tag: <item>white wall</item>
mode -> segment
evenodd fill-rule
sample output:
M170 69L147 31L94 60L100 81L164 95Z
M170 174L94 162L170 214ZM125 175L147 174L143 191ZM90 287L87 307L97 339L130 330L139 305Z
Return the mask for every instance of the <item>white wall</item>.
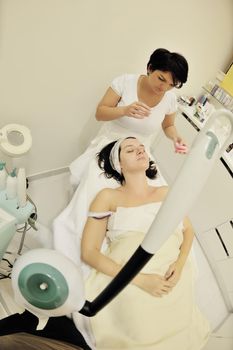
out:
M219 69L224 70L232 60L233 54L232 46L233 38L232 22L233 12L233 4L231 0L178 0L174 1L166 0L117 0L0 0L0 94L1 98L0 111L0 128L6 124L13 122L27 125L31 130L33 138L33 147L27 158L27 169L29 175L68 165L74 158L82 152L100 125L94 119L95 107L113 77L125 72L139 72L144 73L149 56L155 48L162 47L182 53L188 60L190 65L189 83L179 92L196 95L203 84L214 76Z

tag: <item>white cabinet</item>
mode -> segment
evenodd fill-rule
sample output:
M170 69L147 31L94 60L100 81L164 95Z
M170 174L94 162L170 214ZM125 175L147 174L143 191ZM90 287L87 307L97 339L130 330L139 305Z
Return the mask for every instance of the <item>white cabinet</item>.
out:
M233 229L232 222L226 222L218 227L218 232L222 239L226 249L226 253L227 253L229 257L233 258Z
M233 244L233 230L232 221L227 222L207 231L208 232L198 233L198 239L200 244L205 252L208 259L213 270L226 301L229 308L233 310Z
M206 252L208 252L209 255L211 255L212 259L217 261L222 260L227 258L226 251L225 251L220 239L215 229L212 229L199 235L199 240L202 246Z
M225 259L229 258L233 258L233 227L231 221L222 224L206 232L203 232L199 237L206 249L208 249L210 253L216 261ZM233 269L232 272L233 274Z
M209 230L229 221L233 218L233 181L231 176L220 160L217 160L207 181L201 193L193 207L190 213L190 218L195 226L196 230L201 233Z
M233 304L233 291L229 293L229 296L230 300L232 306Z
M233 258L229 258L231 259L227 259L220 261L217 262L217 267L221 276L223 280L227 291L231 293L232 291L233 293ZM233 308L233 303L232 306Z

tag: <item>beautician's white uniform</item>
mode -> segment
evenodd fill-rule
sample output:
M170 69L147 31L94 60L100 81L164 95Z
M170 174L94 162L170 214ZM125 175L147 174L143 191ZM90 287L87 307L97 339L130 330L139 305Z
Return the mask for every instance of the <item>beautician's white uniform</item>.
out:
M96 161L96 154L107 144L122 137L134 136L140 139L145 145L148 150L161 129L161 124L165 116L176 112L177 108L176 96L172 91L167 91L161 101L152 110L150 116L143 119L138 119L126 116L112 121L108 121L104 123L97 136L91 143L87 150L70 165L72 184L79 185L70 203L60 215L54 220L54 245L56 249L62 252L76 263L80 264L80 242L90 203L101 189L108 187L114 188L119 186L115 180L111 179L106 179L99 168ZM117 106L128 105L138 100L137 91L137 85L140 75L125 74L113 80L111 87L121 98ZM157 180L151 182L158 186L166 184L160 173ZM86 269L85 265L81 264L84 269Z
M124 136L134 136L138 138L149 148L156 137L161 130L161 124L165 116L173 113L177 111L177 102L176 95L171 91L167 91L161 101L153 108L152 107L150 116L143 119L138 119L126 116L110 121L105 122L95 139L91 143L86 152L69 165L72 176L72 182L77 185L82 178L83 171L98 151L110 142ZM114 79L111 85L111 87L121 98L117 106L126 106L138 100L137 91L138 80L141 75L125 74Z

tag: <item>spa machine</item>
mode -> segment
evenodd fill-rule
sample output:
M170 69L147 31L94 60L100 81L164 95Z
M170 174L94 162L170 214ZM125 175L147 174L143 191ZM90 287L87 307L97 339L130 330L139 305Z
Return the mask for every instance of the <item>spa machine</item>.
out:
M25 170L24 168L14 169L9 173L6 168L6 164L2 159L0 162L0 243L0 262L8 246L16 231L16 225L25 224L35 208L31 202L27 200ZM9 124L0 129L0 151L4 154L14 159L22 156L28 152L32 144L32 140L30 130L25 126L17 124Z

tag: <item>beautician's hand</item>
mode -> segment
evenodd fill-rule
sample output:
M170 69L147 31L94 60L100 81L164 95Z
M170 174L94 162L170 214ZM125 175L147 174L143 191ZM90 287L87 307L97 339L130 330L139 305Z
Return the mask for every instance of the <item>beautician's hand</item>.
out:
M129 117L132 117L138 119L142 119L149 116L151 111L151 108L147 106L147 105L142 102L138 101L135 102L125 107L125 115Z
M175 152L181 154L186 154L188 151L188 147L184 141L183 141L181 137L177 136L179 137L174 138L173 141L175 149Z
M167 294L171 291L173 287L173 283L168 280L167 280L162 276L158 274L140 274L139 276L138 283L135 283L136 285L145 291L153 296L160 297Z
M182 272L182 268L183 268L181 264L177 261L170 265L167 271L164 276L166 280L170 282L173 286L175 286L179 280Z

